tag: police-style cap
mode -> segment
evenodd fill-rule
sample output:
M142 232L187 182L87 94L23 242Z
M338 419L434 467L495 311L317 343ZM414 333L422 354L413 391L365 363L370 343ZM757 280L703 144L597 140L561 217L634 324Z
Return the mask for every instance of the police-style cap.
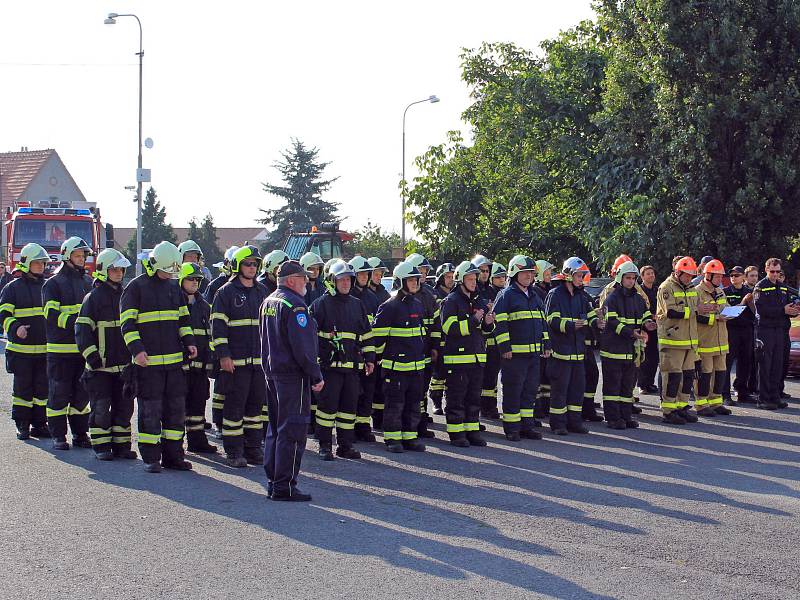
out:
M714 258L711 256L703 256L701 260L701 263L707 263L713 260Z
M738 266L734 266L730 271L730 274L744 274L744 269L742 266L736 265Z
M277 275L277 277L285 277L302 274L308 276L309 272L305 270L299 262L295 260L290 260L282 263L279 268Z

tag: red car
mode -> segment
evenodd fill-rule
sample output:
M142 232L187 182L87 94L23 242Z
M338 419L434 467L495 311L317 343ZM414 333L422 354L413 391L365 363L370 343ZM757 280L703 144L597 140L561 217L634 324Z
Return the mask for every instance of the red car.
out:
M790 336L791 344L789 367L789 373L793 375L800 376L800 318L794 318L791 322Z

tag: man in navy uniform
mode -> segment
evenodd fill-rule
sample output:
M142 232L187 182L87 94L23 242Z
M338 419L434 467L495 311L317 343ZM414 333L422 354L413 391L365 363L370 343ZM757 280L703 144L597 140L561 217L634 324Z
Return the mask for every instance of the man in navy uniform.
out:
M265 373L269 390L267 402L270 417L265 446L264 466L268 481L268 492L273 501L310 501L311 496L297 489L297 477L306 443L306 437L310 415L311 391L320 392L324 384L318 361L317 326L310 316L304 298L308 274L298 262L290 260L281 264L277 271L277 289L263 302L260 321L262 367Z

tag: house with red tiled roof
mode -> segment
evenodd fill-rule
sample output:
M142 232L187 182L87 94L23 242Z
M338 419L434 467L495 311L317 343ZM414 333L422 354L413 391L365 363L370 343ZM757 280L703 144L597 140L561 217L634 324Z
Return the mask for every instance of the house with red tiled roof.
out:
M55 201L68 201L73 205L86 202L86 198L54 149L34 150L30 151L25 147L18 152L10 152L0 153L0 214L5 214L6 207L13 207L15 202L28 201L34 207L44 200Z

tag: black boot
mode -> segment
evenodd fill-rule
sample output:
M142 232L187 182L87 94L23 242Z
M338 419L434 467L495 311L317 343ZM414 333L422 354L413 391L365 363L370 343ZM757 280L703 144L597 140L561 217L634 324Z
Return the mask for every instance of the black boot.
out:
M97 460L104 461L111 461L115 458L112 450L106 450L104 451L96 452L95 456Z
M731 415L732 411L724 406L720 405L713 408L716 414L721 415Z
M217 446L211 445L208 440L204 431L191 431L187 433L187 448L189 452L196 453L213 454L218 452Z
M696 412L692 408L687 407L679 411L682 418L688 423L694 423L698 422L698 417Z
M30 431L30 435L37 438L42 439L47 439L51 438L50 432L46 425L40 426L33 426Z
M425 444L419 439L415 439L411 440L406 440L402 441L402 447L407 450L418 452L425 452L426 448Z
M162 469L161 464L157 462L151 463L144 463L144 468L145 472L152 473L160 473Z
M119 444L114 446L112 450L113 454L115 458L125 459L129 460L139 458L136 452L130 449L130 446L126 445Z
M626 429L626 422L622 419L616 419L612 421L609 421L607 424L608 427L615 430L622 430Z
M17 431L16 436L18 440L27 440L31 437L30 425L26 423L17 423L16 426Z
M84 433L85 434L79 434L73 437L72 442L73 446L83 448L91 448L92 446L91 441L88 435Z
M404 447L401 441L397 440L390 440L385 442L387 450L392 453L404 453Z
M354 434L356 441L363 442L375 442L376 438L372 432L369 423L357 423L355 426Z
M543 437L541 433L532 429L522 429L519 434L521 438L529 439L534 440L541 440Z
M52 441L53 448L56 450L69 450L70 446L65 437L55 437Z
M163 468L167 469L183 471L187 471L192 470L192 464L188 461L182 459L170 460L168 461L163 459L161 464Z
M665 423L677 425L685 425L687 422L683 417L679 411L673 411L663 416L662 421Z
M246 460L248 464L253 465L263 465L263 450L259 447L246 447L244 451L244 455Z
M338 445L336 451L336 455L341 458L350 459L356 460L361 458L360 452L356 450L351 446L347 445Z
M332 450L332 444L328 443L320 443L319 454L320 458L324 461L334 461L335 457Z

